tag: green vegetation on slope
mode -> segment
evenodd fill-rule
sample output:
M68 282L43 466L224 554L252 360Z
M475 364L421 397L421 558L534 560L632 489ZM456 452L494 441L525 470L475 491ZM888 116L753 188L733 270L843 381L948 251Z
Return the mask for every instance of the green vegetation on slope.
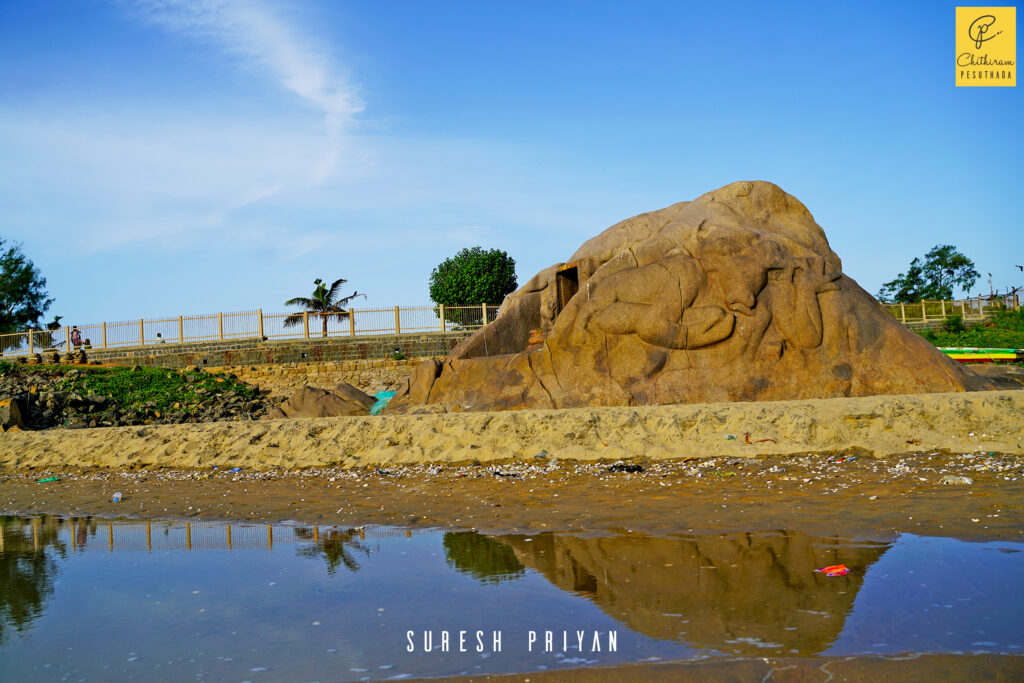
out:
M939 347L1015 348L1020 349L1024 348L1024 308L1016 311L999 311L987 322L969 326L965 326L960 316L947 319L944 331L924 330L919 333L929 341Z
M55 426L119 426L137 424L161 424L231 419L248 419L267 410L256 389L229 376L209 374L200 369L184 371L155 367L72 367L57 365L23 366L0 362L0 397L19 398L25 410L23 414L35 429Z
M172 369L137 366L133 368L122 367L82 369L78 375L64 378L61 389L84 395L98 395L108 397L125 408L140 408L151 402L153 408L160 411L170 410L176 403L183 405L196 405L222 394L234 391L240 397L251 400L258 397L253 388L241 382L227 377L209 374L201 371L181 372Z

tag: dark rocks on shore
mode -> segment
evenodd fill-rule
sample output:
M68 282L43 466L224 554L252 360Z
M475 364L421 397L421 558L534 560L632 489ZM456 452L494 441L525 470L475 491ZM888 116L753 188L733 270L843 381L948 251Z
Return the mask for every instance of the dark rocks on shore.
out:
M149 401L138 406L124 405L111 396L77 393L66 389L67 381L82 377L83 370L58 370L35 368L26 365L17 371L0 376L0 426L5 431L13 427L35 430L55 428L86 428L251 420L261 418L272 406L261 394L256 398L248 398L233 390L220 393L200 389L196 393L200 401L190 406L175 402L169 409L160 410L155 402Z

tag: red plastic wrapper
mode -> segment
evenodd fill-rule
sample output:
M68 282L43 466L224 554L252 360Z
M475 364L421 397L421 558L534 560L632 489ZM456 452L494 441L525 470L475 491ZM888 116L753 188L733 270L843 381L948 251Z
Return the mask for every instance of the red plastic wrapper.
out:
M849 568L844 564L839 564L817 569L815 571L824 574L829 577L841 576L850 572Z

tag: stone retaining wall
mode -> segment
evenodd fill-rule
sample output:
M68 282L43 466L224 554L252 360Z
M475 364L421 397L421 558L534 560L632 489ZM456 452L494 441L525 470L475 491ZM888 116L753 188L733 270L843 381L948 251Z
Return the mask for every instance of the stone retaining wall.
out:
M88 360L107 364L156 366L180 368L190 365L202 367L239 366L317 362L336 362L387 358L393 355L396 348L407 358L446 356L457 344L470 335L472 331L414 334L279 341L268 341L255 338L221 341L158 344L120 349L86 349Z
M269 401L281 401L289 397L293 390L306 384L329 391L338 382L348 382L370 396L382 391L394 390L407 377L424 358L402 360L385 359L314 363L298 363L282 365L235 365L219 367L207 367L208 371L229 373L246 383L269 391Z

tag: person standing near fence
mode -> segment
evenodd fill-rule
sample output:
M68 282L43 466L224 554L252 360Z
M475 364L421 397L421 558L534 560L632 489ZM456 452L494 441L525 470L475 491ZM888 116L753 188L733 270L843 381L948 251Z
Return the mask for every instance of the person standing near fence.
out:
M82 345L82 338L81 333L77 326L73 326L70 335L70 339L72 344L76 349Z

